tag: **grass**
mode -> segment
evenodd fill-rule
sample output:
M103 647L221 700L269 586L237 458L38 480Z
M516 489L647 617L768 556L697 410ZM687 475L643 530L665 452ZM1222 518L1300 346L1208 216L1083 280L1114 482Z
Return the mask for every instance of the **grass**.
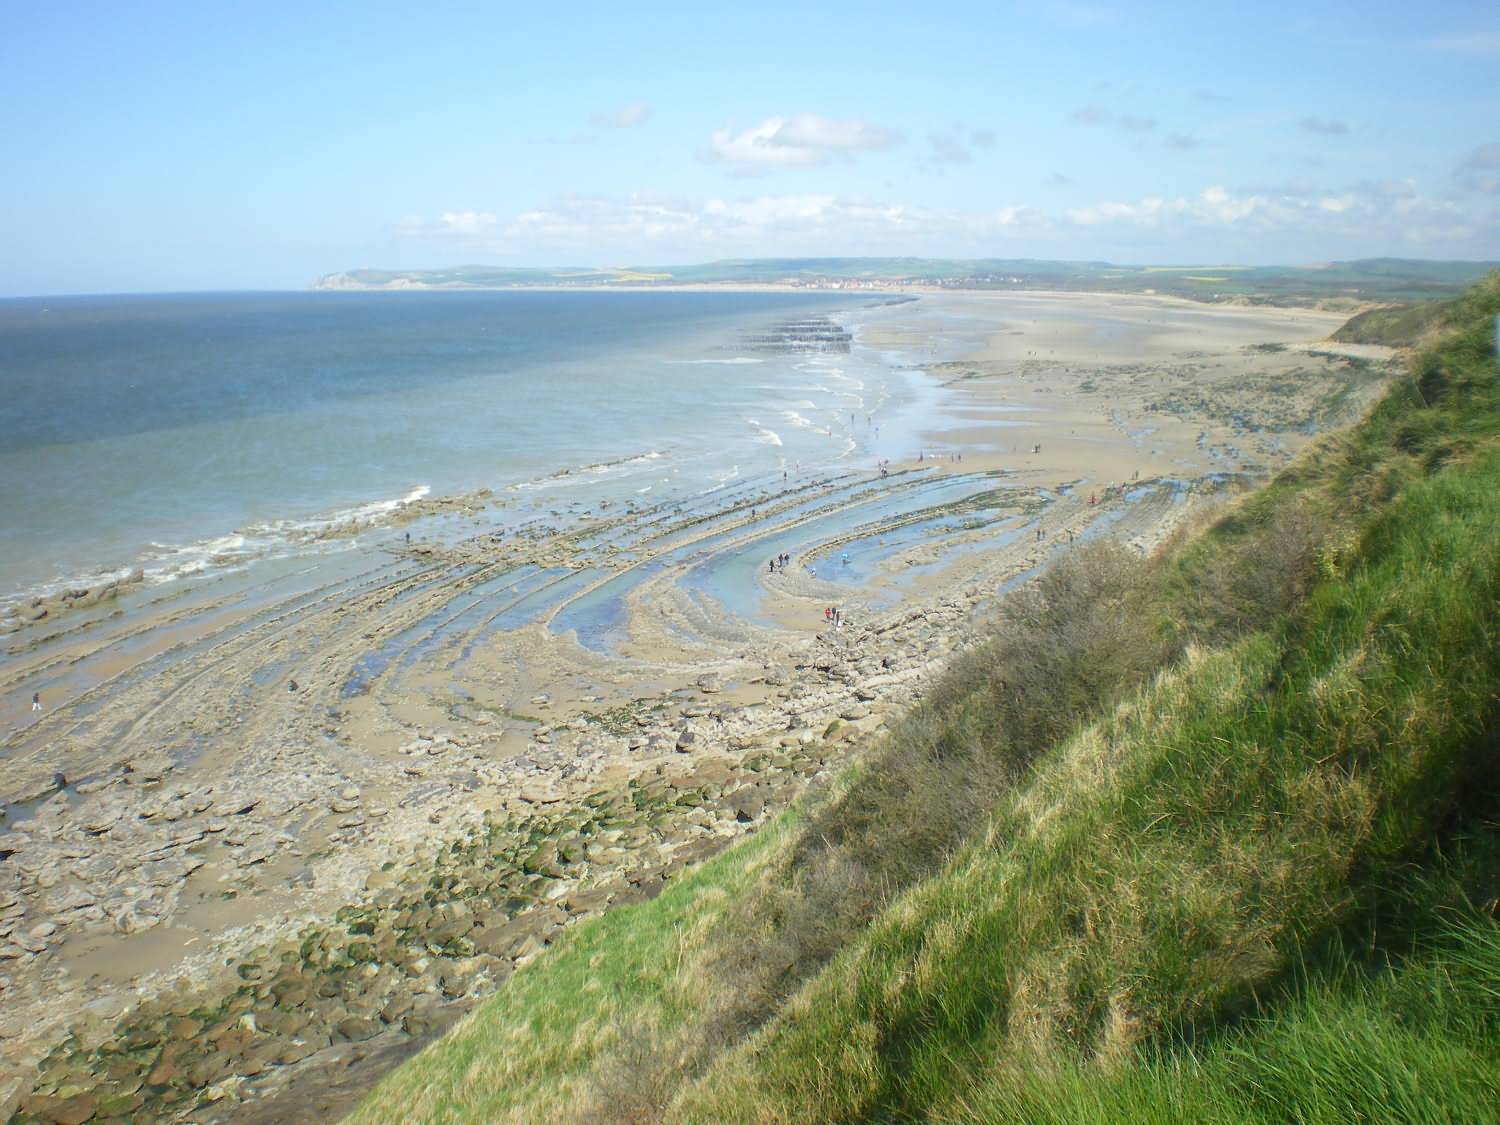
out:
M1500 1114L1500 932L1489 917L1469 913L1426 949L1373 975L1348 962L1339 977L1306 990L1271 1016L1247 1020L1214 1042L1190 1051L1148 1051L1129 1066L1106 1069L1071 1062L987 1076L976 1088L935 1112L931 1120L947 1125L1011 1121L1050 1125L1111 1125L1118 1122L1201 1122L1235 1125L1258 1123L1388 1121L1441 1123L1495 1121Z
M1360 426L1325 442L1204 534L1146 562L1105 544L1080 551L1008 601L989 641L965 654L879 749L834 787L651 903L581 926L456 1031L385 1082L354 1120L457 1121L824 1122L1496 1120L1500 1077L1500 779L1495 772L1500 641L1500 396L1489 333L1500 299L1499 275L1450 306L1441 343L1422 354Z
M1342 343L1372 344L1401 347L1414 347L1431 337L1440 327L1449 310L1447 301L1415 305L1401 305L1372 309L1354 316L1331 337Z

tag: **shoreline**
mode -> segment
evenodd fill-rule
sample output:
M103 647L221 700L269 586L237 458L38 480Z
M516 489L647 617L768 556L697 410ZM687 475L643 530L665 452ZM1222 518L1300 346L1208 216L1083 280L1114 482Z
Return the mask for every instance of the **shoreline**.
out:
M551 831L596 794L670 791L698 802L651 805L656 822L644 828L617 809L627 847L538 864L517 853L504 878L536 948L487 947L436 953L415 975L370 976L391 994L428 996L452 1016L526 962L556 929L629 897L678 860L727 845L846 761L906 707L1009 584L1092 534L1114 534L1144 550L1282 464L1324 427L1353 416L1383 383L1378 370L1356 370L1319 343L1343 317L1268 309L1209 328L1192 318L1214 312L1188 301L1175 326L1141 325L1097 354L1099 325L1139 320L1130 301L1052 302L1049 323L998 295L976 307L959 296L937 311L964 320L971 356L928 368L964 425L931 434L935 456L892 462L889 477L854 464L792 481L742 480L696 503L589 508L586 518L497 541L488 530L412 552L376 547L368 562L296 601L204 605L212 628L119 673L82 705L49 713L7 762L24 787L43 787L0 871L0 943L22 952L5 960L0 1033L14 1059L37 1058L68 1023L109 1021L195 991L248 996L246 1012L277 1009L272 987L238 969L255 949L295 951L309 928L330 934L335 909L370 909L392 928L406 879L423 883L445 842ZM215 1103L221 1120L246 1112L362 1050L421 1039L447 1016L434 1016L416 1033L364 993L340 998L321 1045L288 1062L232 1055L204 1090L240 1075ZM910 354L945 341L932 327L933 301L871 329L864 346ZM87 785L46 796L57 739L98 763ZM457 995L442 980L475 957L489 957ZM87 629L48 659L87 659ZM298 980L325 977L332 964L301 956ZM996 429L986 423L1021 406L1029 426ZM791 566L770 573L766 555L790 551ZM105 874L105 852L136 870ZM838 630L821 618L831 603L843 609ZM35 1077L17 1069L0 1096ZM1234 411L1215 411L1216 393L1233 397Z

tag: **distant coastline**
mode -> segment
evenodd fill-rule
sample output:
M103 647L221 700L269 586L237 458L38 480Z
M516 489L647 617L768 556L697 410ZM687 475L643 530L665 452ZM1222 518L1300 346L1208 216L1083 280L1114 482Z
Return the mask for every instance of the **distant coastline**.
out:
M1267 266L1227 265L1151 265L1014 259L822 258L733 260L678 266L584 268L463 266L424 270L358 268L327 273L311 284L317 290L397 291L545 290L562 291L702 291L747 292L821 291L893 294L957 291L1022 292L1081 292L1179 297L1201 302L1358 308L1378 304L1418 302L1453 297L1500 263L1388 259Z

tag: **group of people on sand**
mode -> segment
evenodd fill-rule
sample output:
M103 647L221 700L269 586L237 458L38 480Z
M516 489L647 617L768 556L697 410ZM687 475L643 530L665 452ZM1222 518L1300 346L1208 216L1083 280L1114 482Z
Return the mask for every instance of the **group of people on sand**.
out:
M831 622L837 632L841 627L842 617L839 607L829 607L825 609L825 622Z
M790 565L791 559L790 554L783 552L771 558L769 562L769 572L774 574L780 571L784 572L786 568Z

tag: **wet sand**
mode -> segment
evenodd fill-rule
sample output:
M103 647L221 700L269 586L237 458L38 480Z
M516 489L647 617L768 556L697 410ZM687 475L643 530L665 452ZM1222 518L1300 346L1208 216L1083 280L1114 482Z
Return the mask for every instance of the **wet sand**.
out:
M226 965L371 898L485 822L571 806L607 787L673 777L765 750L815 744L821 754L777 800L869 743L911 701L1008 585L1091 535L1114 535L1143 551L1283 465L1322 430L1354 419L1375 397L1389 369L1384 351L1327 345L1342 316L1308 310L1230 309L1142 296L968 294L935 296L889 311L859 342L926 371L943 400L942 420L884 474L872 463L742 482L700 499L597 507L518 525L491 496L433 510L407 545L400 535L329 562L98 606L6 636L0 687L14 701L43 674L71 687L40 716L15 713L3 744L9 817L0 827L0 1041L9 1071L0 1074L0 1105L31 1090L34 1062L72 1028L107 1040L112 1021L153 997L225 987ZM324 1062L345 1066L350 1046L334 1036L323 1050L254 1074L215 1104L219 1118L244 1117ZM692 826L720 844L755 828L759 814ZM792 563L772 571L766 561L784 551ZM379 1045L403 1035L394 1022Z

